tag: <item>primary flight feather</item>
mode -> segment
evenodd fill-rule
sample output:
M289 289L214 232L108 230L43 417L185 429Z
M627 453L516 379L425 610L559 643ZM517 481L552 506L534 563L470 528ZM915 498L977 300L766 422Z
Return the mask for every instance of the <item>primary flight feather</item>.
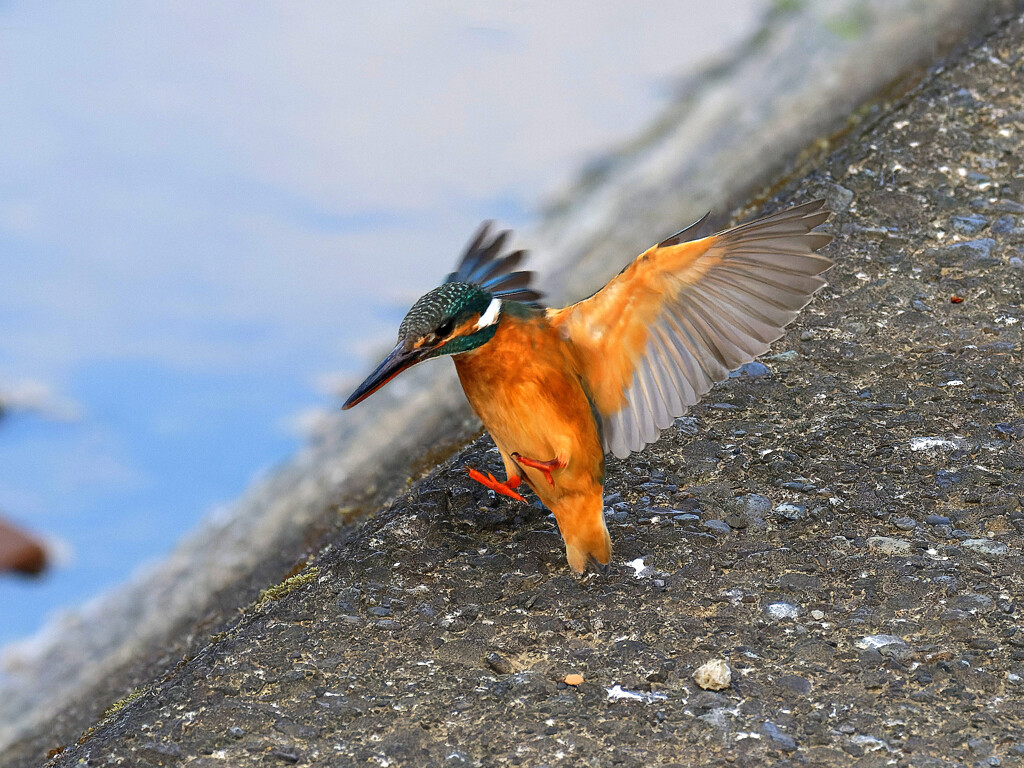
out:
M485 223L446 282L418 300L402 322L396 347L350 397L343 408L353 407L417 361L451 354L469 402L494 440L506 467L505 483L470 469L470 475L497 492L522 500L516 490L524 480L556 517L571 568L582 573L590 559L607 565L612 552L603 514L604 453L624 457L648 444L728 373L766 351L826 281L821 276L833 263L818 252L831 238L813 229L829 218L822 201L815 200L704 238L699 236L707 217L647 250L593 296L563 309L542 309L529 272L517 271L525 252L502 253L508 232L493 237Z

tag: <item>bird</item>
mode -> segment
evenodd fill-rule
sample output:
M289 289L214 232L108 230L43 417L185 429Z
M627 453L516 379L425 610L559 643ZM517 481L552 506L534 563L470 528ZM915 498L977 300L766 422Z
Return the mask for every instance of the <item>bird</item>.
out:
M545 308L531 272L518 270L527 252L505 250L510 234L485 221L444 283L418 299L400 324L396 346L343 403L343 410L357 405L410 366L427 359L451 355L466 397L495 443L505 466L505 481L469 468L470 477L499 494L525 502L518 490L527 485L556 519L571 570L581 575L591 563L607 568L613 551L604 518L603 495L606 453L622 458L647 446L729 373L764 353L826 282L822 275L834 262L819 252L832 238L815 229L830 217L823 200L815 200L706 236L710 214L645 251L589 298L562 308Z

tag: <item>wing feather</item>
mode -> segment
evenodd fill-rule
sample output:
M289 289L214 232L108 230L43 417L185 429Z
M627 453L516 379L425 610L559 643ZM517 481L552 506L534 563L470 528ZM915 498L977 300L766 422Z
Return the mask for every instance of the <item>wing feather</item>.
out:
M670 313L665 319L666 325L673 334L679 354L686 360L689 374L688 379L692 384L696 395L694 403L710 389L715 380L717 362L706 350L703 340L694 334L686 321L682 322Z
M750 341L746 342L751 352L755 348L767 348L777 337L778 322L774 322L768 316L770 312L750 301L745 302L741 299L735 298L727 288L719 290L717 286L711 286L705 292L711 301L718 301L724 309L731 310L735 313L731 320L737 331ZM763 350L753 354L763 354Z
M708 217L646 251L604 288L586 300L561 310L548 310L548 318L568 341L600 417L605 449L623 457L657 439L658 434L731 371L765 352L826 281L820 275L832 266L831 260L815 252L831 241L827 234L811 231L830 216L820 200L785 210L702 239L694 239Z
M647 368L648 361L645 356L635 370L635 385L637 394L638 406L639 437L645 444L650 441L652 437L656 437L658 433L655 423L655 402L649 391L649 384L650 374Z
M683 398L680 392L679 380L681 376L673 370L670 356L660 333L654 331L651 336L652 359L657 369L656 373L658 382L661 386L665 404L669 414L668 423L661 428L667 427L674 419L671 414L685 409Z
M688 403L696 402L700 397L695 388L696 375L693 368L694 362L692 356L681 353L677 346L678 340L668 334L664 325L660 323L654 329L656 337L666 352L669 371L674 375L674 379L679 395L679 403L676 411L685 412Z

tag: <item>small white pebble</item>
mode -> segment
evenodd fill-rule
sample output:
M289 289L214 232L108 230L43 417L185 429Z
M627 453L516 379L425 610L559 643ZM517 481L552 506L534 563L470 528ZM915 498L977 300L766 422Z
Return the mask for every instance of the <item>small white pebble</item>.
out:
M913 438L909 441L909 447L911 451L924 451L936 449L947 450L953 450L958 447L958 443L953 440L935 437L919 437Z
M867 542L869 549L883 554L897 556L909 556L912 551L912 544L906 540L880 536L868 537Z
M768 605L765 610L772 618L779 619L794 619L799 616L800 610L797 606L783 602L776 602Z
M642 578L642 574L646 567L643 558L638 558L626 564L629 567L633 568L635 571L635 578Z
M986 538L979 538L975 539L968 539L962 542L962 547L984 555L1000 556L1008 554L1008 547L1005 543Z
M852 736L851 741L870 752L882 749L890 749L888 745L885 741L873 736L861 734Z
M694 673L693 678L701 689L719 691L730 687L732 674L729 666L724 659L713 659L700 666Z
M886 634L877 634L875 635L866 636L855 642L856 647L864 650L873 649L877 649L888 646L893 646L897 645L902 646L907 644L902 639L897 636Z
M665 694L658 692L636 692L621 688L620 684L616 683L613 687L605 689L607 694L608 700L626 700L641 701L647 703L652 703L656 701L668 699Z
M814 620L819 621L823 619L825 614L819 610L811 610L811 616Z

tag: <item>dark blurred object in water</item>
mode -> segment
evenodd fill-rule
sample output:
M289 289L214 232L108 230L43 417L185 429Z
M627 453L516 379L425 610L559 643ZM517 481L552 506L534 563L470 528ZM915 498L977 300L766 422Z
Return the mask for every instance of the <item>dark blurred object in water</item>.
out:
M15 571L30 575L38 575L47 567L47 556L46 551L42 543L33 537L0 518L0 572Z

